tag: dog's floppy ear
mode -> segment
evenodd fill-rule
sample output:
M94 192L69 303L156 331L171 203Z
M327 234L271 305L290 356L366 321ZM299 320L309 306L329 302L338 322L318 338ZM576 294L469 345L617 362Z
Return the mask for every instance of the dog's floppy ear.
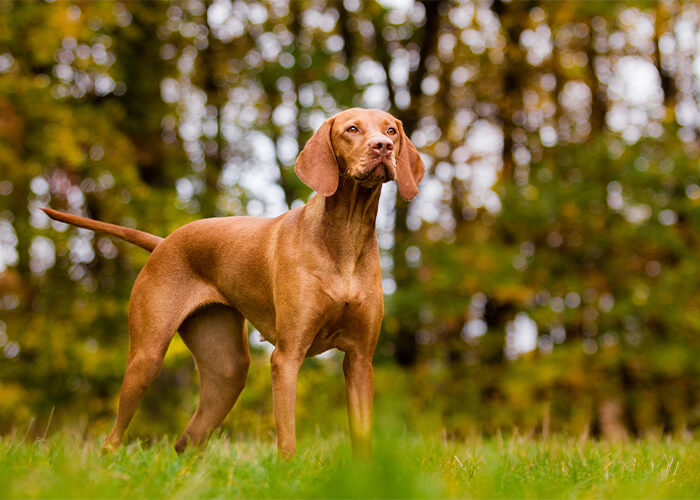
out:
M400 134L400 149L396 169L396 179L399 193L405 201L411 201L418 193L418 185L424 176L425 172L425 166L417 150L404 131L402 123L397 120Z
M308 141L296 160L294 168L295 172L302 182L320 194L327 197L332 195L336 192L339 181L339 168L331 141L331 133L333 118L327 119Z

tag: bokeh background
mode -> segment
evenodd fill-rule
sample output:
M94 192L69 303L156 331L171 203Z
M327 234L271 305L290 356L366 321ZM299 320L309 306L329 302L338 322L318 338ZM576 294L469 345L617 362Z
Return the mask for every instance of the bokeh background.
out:
M692 1L618 2L327 0L269 1L183 0L170 2L0 2L0 432L42 433L67 426L86 433L102 433L111 426L127 352L126 312L130 287L149 254L126 243L50 221L38 208L47 206L164 235L190 221L204 217L247 214L276 216L312 195L292 172L296 154L325 117L350 106L382 107L401 119L429 169L417 199L409 205L397 198L394 185L384 186L378 223L387 310L376 357L377 407L414 431L457 437L481 433L571 434L616 439L668 435L687 438L700 425L700 143L700 7ZM131 428L132 437L180 432L197 404L197 378L187 349L175 338L160 377L151 388ZM305 436L345 427L345 402L339 352L307 360L299 381L298 426ZM268 362L270 348L250 329L254 359L246 390L224 425L233 432L268 438L273 430Z

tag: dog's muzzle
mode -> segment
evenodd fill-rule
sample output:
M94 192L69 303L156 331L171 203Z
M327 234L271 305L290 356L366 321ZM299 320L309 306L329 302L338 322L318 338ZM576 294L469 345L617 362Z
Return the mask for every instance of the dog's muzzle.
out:
M355 179L362 184L376 184L388 182L396 179L396 171L395 162L392 155L378 155L367 162L369 165L364 166L359 169L361 173L355 176Z

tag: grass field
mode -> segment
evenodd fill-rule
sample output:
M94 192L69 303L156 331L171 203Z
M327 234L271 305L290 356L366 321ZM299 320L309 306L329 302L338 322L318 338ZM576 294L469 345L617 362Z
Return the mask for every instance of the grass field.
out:
M212 439L205 450L176 455L171 440L146 444L135 442L112 454L101 454L98 440L84 440L69 433L58 433L44 441L27 442L19 435L0 439L0 498L196 498L229 497L266 498L700 498L700 447L698 442L643 441L619 444L556 437L541 441L518 437L456 441L422 438L399 431L379 431L375 438L373 461L365 463L354 461L345 435L300 441L300 455L290 463L278 462L272 441L233 441L220 436Z

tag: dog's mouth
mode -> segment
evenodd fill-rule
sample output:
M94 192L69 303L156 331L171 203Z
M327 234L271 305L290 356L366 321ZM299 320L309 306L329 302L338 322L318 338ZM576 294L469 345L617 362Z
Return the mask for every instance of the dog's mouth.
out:
M364 173L355 176L356 180L361 183L372 183L372 184L388 182L395 179L396 175L395 171L395 167L391 159L385 156L377 156L366 163L366 165L360 170Z

